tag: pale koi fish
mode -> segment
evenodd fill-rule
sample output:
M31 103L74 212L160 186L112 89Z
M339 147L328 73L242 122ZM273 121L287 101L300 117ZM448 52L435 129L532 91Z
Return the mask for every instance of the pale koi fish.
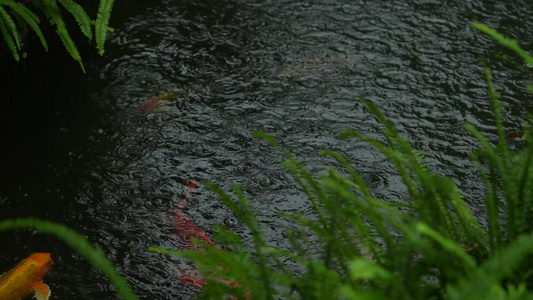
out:
M0 300L20 300L27 296L33 291L37 300L48 300L50 296L51 292L48 286L41 281L53 264L50 253L35 253L18 263L15 267L0 277Z

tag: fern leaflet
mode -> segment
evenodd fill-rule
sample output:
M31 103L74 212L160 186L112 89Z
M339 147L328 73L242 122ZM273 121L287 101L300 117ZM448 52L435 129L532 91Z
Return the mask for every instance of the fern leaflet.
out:
M81 57L78 51L67 30L66 25L62 17L58 6L56 0L44 0L46 5L46 11L51 18L50 22L53 24L55 23L57 29L56 31L61 40L62 40L63 44L73 59L74 58L79 63L84 73L85 71L81 58Z
M101 0L98 11L97 18L95 22L95 31L97 47L100 55L104 55L104 45L107 34L109 20L114 0Z
M37 15L30 10L22 4L16 2L11 1L4 3L11 7L13 11L19 15L27 22L31 29L35 32L46 51L48 51L48 46L44 36L38 25L40 21Z
M91 20L84 9L80 5L75 2L71 0L58 0L65 8L76 20L83 34L91 41L93 37L91 26L92 21Z
M21 49L20 41L20 37L17 30L16 25L10 15L6 12L2 6L0 6L0 15L3 20L7 30L12 37L16 45L17 49Z
M4 38L13 55L15 60L18 62L20 58L18 54L18 50L16 46L12 36L9 33L3 18L0 18L0 31L1 31Z

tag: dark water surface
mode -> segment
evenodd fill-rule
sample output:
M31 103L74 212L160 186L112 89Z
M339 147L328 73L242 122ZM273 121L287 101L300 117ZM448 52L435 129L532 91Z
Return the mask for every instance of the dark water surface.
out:
M531 49L533 26L530 3L523 1L218 1L129 1L117 1L111 25L116 29L108 41L105 56L85 59L88 75L81 75L74 62L58 68L50 63L35 71L16 75L4 94L2 137L0 219L33 215L69 225L103 248L142 299L190 299L198 290L181 284L173 271L180 261L146 251L150 245L181 249L186 246L175 236L172 214L187 190L182 180L194 178L200 181L185 210L193 222L212 236L214 224L222 224L249 240L249 234L217 196L200 182L209 180L227 189L232 182L241 185L250 197L270 244L284 247L283 232L294 225L277 216L279 212L310 212L310 207L294 179L279 162L284 158L266 143L249 135L255 129L271 134L316 174L334 162L316 155L320 150L331 149L347 156L368 181L374 192L389 201L404 201L405 189L382 155L361 141L338 141L335 137L344 128L354 128L371 137L379 137L380 127L358 100L362 95L378 105L416 149L424 151L431 169L439 174L452 177L463 192L471 209L482 219L482 186L468 157L478 145L464 128L464 121L472 122L495 139L495 132L479 58L504 50L469 26L471 21L484 22L521 41L525 49ZM51 252L56 263L46 280L53 290L53 299L114 299L118 298L108 280L55 238L24 231L0 234L0 271L9 268L35 250ZM530 97L525 94L524 84L532 79L508 68L513 64L492 61L497 87L503 94L505 124L510 131L519 127L527 111L533 111ZM168 101L146 114L139 113L139 105L149 98L171 94Z

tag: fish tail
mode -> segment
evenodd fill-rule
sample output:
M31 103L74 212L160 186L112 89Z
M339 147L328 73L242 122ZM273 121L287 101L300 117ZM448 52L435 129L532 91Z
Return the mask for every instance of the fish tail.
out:
M188 267L183 268L177 267L179 268L175 269L176 274L182 283L188 285L193 285L202 288L206 283L205 279L204 279L196 269Z
M35 298L38 300L47 300L50 298L51 292L48 286L48 285L45 284L41 282L35 282L33 286L35 293Z

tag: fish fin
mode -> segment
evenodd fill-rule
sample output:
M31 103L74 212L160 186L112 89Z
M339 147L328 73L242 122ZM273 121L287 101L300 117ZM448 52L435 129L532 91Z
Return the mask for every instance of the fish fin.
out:
M39 281L34 283L33 286L35 293L35 298L38 300L47 300L50 298L51 292L51 291L47 285Z
M186 180L184 181L185 185L189 187L191 190L191 192L194 191L196 184L196 183L195 179L190 179L192 180Z

